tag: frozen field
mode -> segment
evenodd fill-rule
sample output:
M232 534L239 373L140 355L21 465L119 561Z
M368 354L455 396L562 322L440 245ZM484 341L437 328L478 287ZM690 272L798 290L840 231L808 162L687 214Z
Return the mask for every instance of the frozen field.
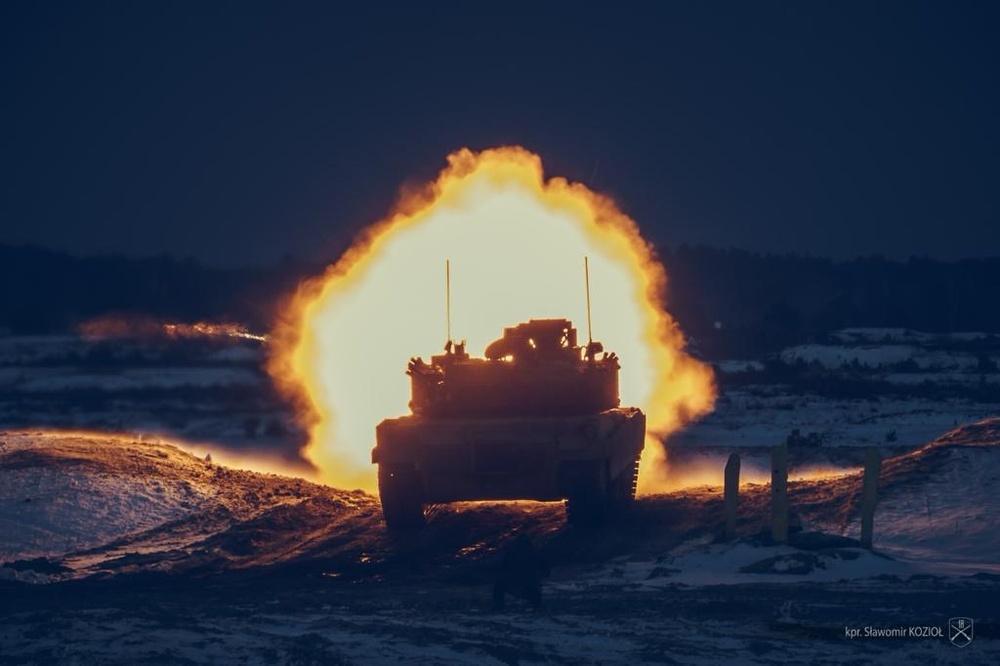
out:
M1000 540L996 497L1000 484L1000 419L957 429L920 450L885 460L875 553L857 547L857 475L844 475L794 483L789 487L793 512L802 529L782 546L760 536L766 525L768 490L761 485L744 485L737 541L720 541L720 489L702 487L642 498L627 519L598 533L568 529L560 504L479 504L439 508L421 534L388 535L382 526L376 498L279 476L229 470L165 445L94 436L4 432L0 471L0 542L8 544L8 564L0 569L0 663L683 663L938 663L995 663L1000 654L995 596L1000 590ZM554 566L538 612L516 601L501 613L490 608L490 585L504 546L522 531L532 536ZM906 626L946 633L950 617L975 617L978 634L973 644L958 649L942 634L877 639L850 637L848 631Z
M941 337L866 329L843 332L822 349L794 348L774 379L775 359L720 362L720 400L716 411L669 442L674 492L640 498L630 516L599 533L568 529L561 504L491 503L436 507L426 531L400 536L384 532L377 497L288 477L233 469L205 458L202 442L227 452L272 451L276 464L294 462L301 434L259 367L264 351L257 340L175 346L107 345L72 338L0 340L0 664L260 663L321 664L521 664L536 663L817 664L864 663L991 664L1000 662L1000 617L995 600L1000 588L1000 410L988 387L996 380L972 345L994 344L989 337L961 336L954 352L975 359L932 367L919 359L942 357ZM528 533L553 565L540 611L516 601L503 612L492 611L489 590L504 548L517 534ZM791 448L793 539L779 546L768 541L768 447L783 442L794 429L802 438ZM869 445L880 447L884 460L873 552L858 547L858 462ZM721 468L731 450L744 454L738 540L723 542L721 492ZM975 618L975 641L961 649L948 640L948 621L955 617ZM906 384L884 380L900 369L932 378ZM911 628L921 635L864 636ZM90 428L97 432L49 431L42 428Z

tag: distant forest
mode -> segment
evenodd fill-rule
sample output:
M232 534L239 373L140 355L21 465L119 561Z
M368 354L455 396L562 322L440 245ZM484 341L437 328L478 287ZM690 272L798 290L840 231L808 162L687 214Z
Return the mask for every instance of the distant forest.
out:
M753 356L792 344L818 339L837 329L855 326L900 327L932 332L982 331L1000 333L1000 257L944 262L918 257L902 263L872 256L842 263L820 258L788 255L777 256L699 246L657 248L668 274L667 306L699 353L710 359ZM141 315L178 321L212 320L240 323L257 332L269 329L282 296L290 293L301 279L321 272L322 265L288 259L273 267L224 270L206 267L193 260L168 257L133 259L118 256L82 258L39 248L0 245L0 331L15 334L72 332L83 321L108 314Z
M69 332L85 321L104 315L138 315L183 322L206 320L240 323L255 331L265 331L270 328L282 296L292 292L301 279L321 271L324 266L289 260L270 268L224 269L207 268L192 258L178 259L169 256L135 259L120 256L80 257L35 247L0 246L0 328L15 334L55 333Z
M668 307L687 335L697 341L702 352L709 358L744 357L822 338L832 331L849 327L897 327L936 333L972 331L1000 333L1000 256L947 262L917 257L901 263L874 256L844 262L792 255L763 255L737 250L682 246L658 251L668 273Z

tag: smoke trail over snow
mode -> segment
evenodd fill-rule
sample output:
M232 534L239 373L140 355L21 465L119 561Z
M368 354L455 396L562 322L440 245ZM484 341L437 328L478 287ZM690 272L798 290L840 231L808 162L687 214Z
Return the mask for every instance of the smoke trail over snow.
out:
M83 337L95 339L214 339L234 338L265 342L266 336L250 332L247 328L239 324L224 322L167 322L150 317L138 316L117 316L111 315L91 319L79 325L76 330Z

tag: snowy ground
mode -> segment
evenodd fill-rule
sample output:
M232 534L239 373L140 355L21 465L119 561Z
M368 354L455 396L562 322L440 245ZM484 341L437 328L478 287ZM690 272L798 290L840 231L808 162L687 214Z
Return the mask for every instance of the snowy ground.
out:
M97 338L82 336L37 336L33 337L0 337L0 426L8 428L52 427L110 432L156 434L192 442L209 442L236 452L250 451L286 465L303 462L298 452L306 436L297 427L289 405L280 399L263 368L267 342L249 337L139 338Z
M811 449L792 456L796 464L825 467L852 466L861 462L859 447L879 447L884 455L894 455L922 445L956 426L1000 415L1000 336L982 333L960 333L936 335L903 329L854 329L837 331L827 343L792 347L766 362L757 359L720 361L715 364L722 389L714 411L676 435L668 442L675 460L704 459L721 471L719 451L741 450L751 458L751 470L767 471L766 449L785 441L794 429L810 439ZM712 480L721 483L718 473ZM775 363L782 372L774 373Z
M286 461L299 440L286 408L272 396L258 366L263 354L255 341L183 346L103 345L74 338L0 339L0 548L0 664L269 663L365 664L668 663L689 664L1000 663L1000 420L1000 404L975 398L993 379L971 381L995 339L977 333L949 338L899 330L843 330L828 345L790 349L783 356L830 370L846 363L854 380L878 382L875 394L847 397L771 382L725 382L717 411L670 441L670 461L681 490L640 499L630 516L598 533L569 529L560 504L516 503L436 507L425 531L401 537L384 532L376 497L296 479L231 469L147 436L41 431L40 426L167 432L184 439L221 442L232 449L277 447ZM502 613L490 608L490 586L503 550L519 532L531 535L553 565L539 612L515 601ZM793 540L777 546L765 539L769 503L767 448L785 440L794 428L810 443L792 449ZM884 455L874 553L858 547L858 461L867 446L878 446ZM722 510L719 483L725 458L734 449L744 455L738 540L721 541ZM975 641L963 649L948 642L948 619L961 616L976 619ZM851 632L930 626L930 636L874 638ZM725 373L765 372L764 362L736 360L719 364ZM888 393L883 380L894 373L925 378Z
M268 452L277 460L293 463L306 436L297 426L289 405L278 397L262 368L267 342L238 337L175 340L155 339L100 339L71 336L0 337L0 427L52 427L154 433L189 441L210 442L237 450ZM722 389L715 411L671 439L671 448L702 450L767 447L782 442L794 428L816 436L824 449L877 445L888 455L924 444L951 427L1000 414L1000 336L977 332L935 335L902 329L844 329L824 343L791 347L777 356L780 361L851 378L857 396L833 395L801 386L788 385L762 374L755 381L752 370L765 371L763 359L733 359L716 362ZM850 452L823 451L811 456L813 464L852 464Z
M333 582L280 579L262 587L259 581L208 582L196 591L188 588L167 592L154 586L129 592L108 587L66 590L61 609L38 608L35 599L16 599L22 610L5 614L0 636L4 663L185 664L197 663L290 664L601 664L624 663L687 664L993 664L1000 658L999 641L978 636L966 648L957 648L941 637L848 638L847 629L917 627L947 631L948 617L967 613L981 618L990 608L983 596L1000 591L997 581L971 580L879 581L875 583L801 584L794 587L759 585L660 589L649 593L614 589L574 591L548 590L545 607L537 612L521 606L495 613L486 604L487 590L473 586L375 585L360 589Z
M1000 531L995 512L1000 481L1000 419L959 429L916 451L885 461L875 553L857 547L856 476L825 478L791 484L790 497L800 531L787 545L770 545L760 532L766 525L768 490L763 486L744 486L737 542L720 542L721 504L718 488L696 488L641 499L628 519L599 533L568 529L559 504L481 504L438 508L425 532L397 537L384 532L374 498L273 475L228 470L162 444L79 435L4 433L5 453L0 458L1 543L21 544L21 557L47 552L46 560L8 562L0 581L0 663L684 663L917 663L995 663L1000 657L996 595L1000 590ZM515 602L503 613L490 609L490 586L500 551L521 530L534 537L554 566L540 612ZM946 638L948 619L959 616L976 618L978 636L967 648L955 648ZM926 637L849 638L848 631L906 626L946 632ZM64 544L54 536L75 531L91 541ZM934 507L930 521L910 506L918 499ZM28 472L43 472L45 493L38 493ZM39 524L31 539L15 540Z

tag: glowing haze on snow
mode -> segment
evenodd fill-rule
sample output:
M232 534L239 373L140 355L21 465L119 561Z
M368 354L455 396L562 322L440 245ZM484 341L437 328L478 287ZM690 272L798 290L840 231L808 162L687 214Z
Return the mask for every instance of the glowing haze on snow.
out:
M270 371L282 387L298 398L311 438L306 453L329 484L375 490L376 471L370 460L376 424L383 419L408 413L410 383L404 372L409 358L440 353L446 338L444 266L451 260L452 337L467 340L470 354L478 355L509 326L534 318L569 318L586 337L586 309L582 257L589 256L594 338L621 357L621 404L639 406L646 412L650 432L640 474L640 490L656 490L662 478L656 473L664 453L658 440L712 407L715 393L710 370L681 351L685 340L661 302L667 276L636 227L608 198L561 178L544 179L541 158L521 148L507 147L477 153L464 149L451 154L439 178L422 190L405 194L390 217L372 226L325 274L302 284L274 330Z

